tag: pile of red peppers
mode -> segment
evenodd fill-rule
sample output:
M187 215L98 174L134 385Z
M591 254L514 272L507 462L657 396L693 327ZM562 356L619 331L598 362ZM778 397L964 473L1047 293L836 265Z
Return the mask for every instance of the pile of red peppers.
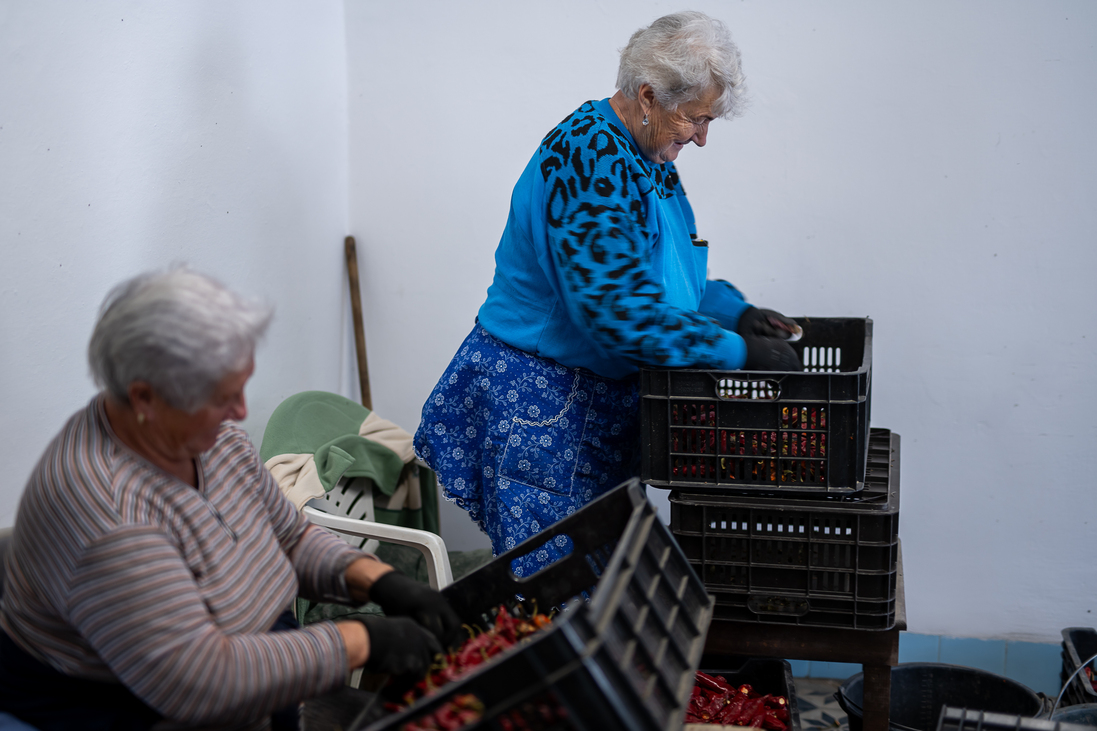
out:
M484 710L484 704L473 694L461 694L456 696L438 710L428 715L407 723L402 727L402 731L454 731L481 718Z
M535 611L528 617L511 616L504 605L499 605L494 623L487 631L478 632L473 628L466 626L470 636L459 649L443 656L433 665L425 678L417 683L403 698L403 705L386 703L386 710L395 712L412 705L419 699L433 694L444 686L465 676L484 663L514 646L527 637L552 623L550 617ZM481 718L484 706L472 693L456 696L434 713L403 725L403 731L453 731Z
M721 677L711 675L698 671L685 718L685 723L698 723L743 726L766 729L770 731L787 731L789 718L788 701L785 697L757 693L748 683L737 687L731 686Z
M425 678L403 697L404 704L410 707L417 699L431 695L440 688L468 674L484 663L514 646L523 639L552 623L548 615L535 612L527 618L511 616L504 605L499 605L493 626L486 631L478 632L473 628L466 626L470 636L458 650L450 652L433 665Z

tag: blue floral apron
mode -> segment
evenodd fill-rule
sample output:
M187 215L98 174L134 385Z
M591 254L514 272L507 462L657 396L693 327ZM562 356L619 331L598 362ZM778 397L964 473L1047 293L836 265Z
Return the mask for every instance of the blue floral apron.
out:
M427 400L415 439L415 451L437 474L445 495L463 508L490 538L495 555L509 550L639 472L639 402L636 378L614 380L520 351L493 337L477 323ZM560 536L511 564L516 576L528 576L571 551L571 539Z

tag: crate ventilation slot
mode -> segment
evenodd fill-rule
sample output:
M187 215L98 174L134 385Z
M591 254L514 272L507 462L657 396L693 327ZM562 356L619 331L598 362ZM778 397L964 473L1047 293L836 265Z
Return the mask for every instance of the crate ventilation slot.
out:
M841 347L805 347L801 355L805 372L839 372L841 363Z
M719 399L728 400L774 401L780 399L780 386L777 381L767 380L749 380L729 379L725 378L717 381L716 386L716 394Z

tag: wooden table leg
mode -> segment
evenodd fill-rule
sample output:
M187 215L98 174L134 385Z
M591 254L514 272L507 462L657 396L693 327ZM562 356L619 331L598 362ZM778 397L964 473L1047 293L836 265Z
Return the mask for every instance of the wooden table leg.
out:
M888 731L890 718L890 703L891 667L884 665L870 665L866 664L862 666L863 672L863 731Z

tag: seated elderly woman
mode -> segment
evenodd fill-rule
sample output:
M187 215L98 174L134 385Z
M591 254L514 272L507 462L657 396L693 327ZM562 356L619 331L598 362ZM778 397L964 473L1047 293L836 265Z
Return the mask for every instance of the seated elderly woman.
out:
M182 267L136 277L118 286L105 301L89 345L90 370L102 391L70 419L46 450L27 484L16 519L0 620L0 708L43 730L80 728L141 729L164 720L172 727L268 728L272 715L294 728L298 702L340 687L354 667L395 674L424 672L435 654L459 629L458 619L440 595L310 523L284 498L238 422L246 416L244 388L254 369L253 352L271 317L269 307L242 298L205 276ZM300 627L284 612L297 594L320 600L360 604L372 599L389 615Z
M673 162L688 143L704 147L712 120L740 115L744 85L739 53L724 24L696 11L667 15L635 33L622 52L615 96L582 104L544 137L513 190L509 218L496 252L496 273L475 325L426 402L416 440L417 452L437 473L447 495L463 507L490 537L495 553L507 550L638 472L639 442L637 371L643 366L800 371L801 365L786 340L798 327L778 313L749 306L737 289L725 281L706 281L708 243L697 235L694 216ZM568 550L565 538L520 561L516 571L529 573Z

